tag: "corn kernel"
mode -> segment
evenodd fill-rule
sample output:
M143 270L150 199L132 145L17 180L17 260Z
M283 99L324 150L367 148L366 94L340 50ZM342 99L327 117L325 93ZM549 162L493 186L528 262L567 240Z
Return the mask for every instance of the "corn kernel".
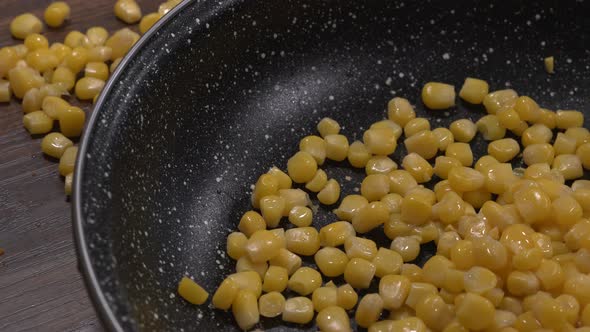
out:
M279 266L285 268L288 272L290 276L301 266L302 262L301 258L295 254L284 248L281 248L276 256L272 258L269 262L271 266Z
M353 258L349 260L349 261L345 269L344 274L344 278L346 282L355 288L368 288L375 273L376 269L375 265L369 261L361 258Z
M349 260L348 256L344 252L339 249L331 247L326 247L317 251L314 257L316 264L320 270L325 276L330 277L335 277L339 276L343 274L347 264Z
M363 140L366 146L370 153L378 155L389 155L393 153L397 147L397 143L395 133L392 129L386 128L374 128L368 130L364 132L363 136Z
M556 113L556 127L560 129L566 129L576 127L582 127L584 124L584 116L582 112L570 110L558 110Z
M28 35L41 32L43 27L42 22L34 15L30 13L27 13L16 16L10 23L10 30L13 37L19 39L25 39Z
M323 189L317 194L317 198L322 204L329 205L335 204L339 200L341 190L340 185L335 179L329 179Z
M442 127L439 128L434 128L436 129L432 130L432 134L436 137L437 142L437 146L440 151L446 151L446 150L449 145L450 144L454 142L454 138L452 133L449 129Z
M326 118L321 119L317 126L317 129L321 136L325 138L326 136L331 135L338 135L340 131L340 125L335 120L326 117Z
M389 209L384 203L380 202L372 202L367 205L363 207L353 216L352 220L352 224L356 232L361 233L366 233L378 227L386 222L389 218Z
M284 297L280 292L273 291L268 293L261 296L258 301L258 310L261 316L268 317L272 318L281 315L284 309L286 301Z
M46 9L44 13L44 18L47 25L54 28L61 26L65 20L69 18L70 14L70 9L69 5L65 2L61 1L57 1L50 4Z
M141 10L138 4L133 0L118 0L114 6L114 10L115 16L123 21L128 24L137 23L141 19L142 15Z
M352 309L356 304L358 300L358 296L350 284L346 284L337 288L337 305L341 307L346 310Z
M338 161L342 161L346 159L348 154L349 145L348 140L345 136L336 134L329 135L325 135L324 139L326 143L326 157L331 160Z
M147 15L143 16L139 24L139 29L142 34L145 34L161 17L160 13L154 12L153 13L145 14Z
M105 46L112 48L112 53L111 60L123 57L139 39L140 37L138 34L128 28L124 28L117 31L105 42Z
M178 293L187 301L193 304L199 305L204 303L208 298L208 294L206 290L205 290L199 285L194 281L187 277L183 277L180 282L178 286Z
M320 241L322 246L336 247L345 244L348 239L356 236L356 233L351 223L344 221L341 221L332 223L321 228L319 233Z
M425 130L430 130L430 124L427 118L414 118L410 120L409 120L404 127L404 133L407 138L408 138L416 134Z
M462 165L468 167L473 164L473 154L471 148L469 145L470 144L459 142L449 144L445 152L445 156L454 158L460 161Z
M436 135L432 131L428 130L423 130L407 138L404 142L404 144L409 154L410 153L416 153L425 159L429 159L434 157L437 153L439 148L439 141Z
M498 90L490 93L484 97L483 104L489 114L494 114L498 113L502 110L514 108L518 95L514 90L510 89L505 90Z
M53 127L53 120L42 111L35 111L25 115L23 118L23 125L31 135L44 134L50 132Z
M366 294L360 301L355 314L355 319L358 325L362 327L367 328L376 322L379 318L383 309L383 301L379 295L379 294L372 293L370 294Z
M412 175L408 172L404 170L394 170L388 174L390 187L390 192L400 194L398 195L404 196L410 191L418 186L417 182Z
M437 110L446 109L451 107L455 105L455 93L454 86L448 84L436 82L429 82L423 87L421 96L423 101L424 105L430 109Z
M330 332L351 332L351 330L349 318L346 312L343 308L336 306L329 306L318 312L316 319L316 323L318 327L321 331Z
M41 145L42 151L46 154L52 157L57 158L61 158L67 148L73 146L73 142L63 135L59 133L48 133L43 139Z
M406 98L395 97L388 102L388 116L389 120L393 121L403 127L407 124L407 122L415 118L416 116L415 112L412 106Z
M412 261L417 258L420 251L420 242L415 237L409 236L404 236L402 237L398 237L393 240L390 248L394 251L401 255L404 262Z
M318 192L322 190L327 184L328 180L327 175L323 170L318 168L312 179L307 182L305 186L305 188L313 192Z
M433 167L422 157L418 154L413 152L405 156L402 162L402 167L411 174L418 183L422 183L430 181L434 172ZM385 181L382 182L386 183Z
M483 80L467 77L458 95L464 100L472 104L481 104L486 96L489 92L489 86L487 82Z
M514 106L514 110L518 113L520 119L524 121L533 123L537 121L539 117L541 112L539 106L534 100L527 96L518 97Z
M258 323L260 314L258 308L257 298L255 294L248 290L240 290L237 294L235 299L232 305L232 312L235 319L239 327L243 330L248 330Z
M580 159L577 155L573 154L563 154L555 157L554 162L553 160L552 168L556 170L563 175L566 180L570 180L578 178L583 176L583 171L582 164Z
M285 232L286 242L287 249L293 253L305 256L310 256L315 254L318 250L320 246L320 239L318 231L313 227L299 227L290 229Z

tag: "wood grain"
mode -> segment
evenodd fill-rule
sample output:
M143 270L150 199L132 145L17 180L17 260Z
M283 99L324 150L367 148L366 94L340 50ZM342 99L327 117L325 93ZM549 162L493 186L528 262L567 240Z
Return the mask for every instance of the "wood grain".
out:
M0 258L0 331L103 331L88 296L77 266L77 261L73 241L71 222L71 207L63 192L63 179L58 174L56 161L45 157L40 151L40 138L32 138L22 127L22 112L17 101L13 100L10 104L0 104L0 246L5 252ZM83 31L92 26L102 26L112 31L126 26L114 17L112 11L114 0L66 0L72 8L71 19L60 29L45 29L44 33L51 42L62 41L68 31L75 30ZM23 12L33 12L41 18L45 7L52 1L44 0L1 0L0 8L0 47L21 42L10 37L9 26L11 18ZM160 1L154 0L144 0L139 2L144 13L155 11ZM90 113L91 105L83 104L85 110Z

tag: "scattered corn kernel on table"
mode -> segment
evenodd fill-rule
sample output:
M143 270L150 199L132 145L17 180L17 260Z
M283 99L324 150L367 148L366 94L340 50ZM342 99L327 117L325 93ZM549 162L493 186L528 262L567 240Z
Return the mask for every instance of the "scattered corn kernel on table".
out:
M9 103L0 103L0 247L5 252L0 257L0 331L101 331L102 328L89 299L77 266L77 260L72 236L70 203L64 194L64 181L60 179L57 164L43 155L40 146L42 135L32 137L23 126L23 112L20 104L14 100ZM71 17L62 27L54 29L45 26L42 34L48 38L49 42L62 41L70 30L84 31L93 26L102 26L111 32L129 25L116 19L113 13L114 0L66 0L71 8ZM47 0L39 1L1 0L0 5L0 47L21 43L11 37L9 27L12 18L26 12L32 12L42 19L44 9L53 1ZM161 0L137 0L144 13L156 11ZM79 105L89 114L91 107L90 102ZM137 25L128 26L137 31Z

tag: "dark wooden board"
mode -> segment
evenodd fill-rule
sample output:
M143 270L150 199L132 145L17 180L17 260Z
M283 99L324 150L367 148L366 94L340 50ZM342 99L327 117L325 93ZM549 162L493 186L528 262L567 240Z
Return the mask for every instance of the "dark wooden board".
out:
M0 258L0 331L103 331L93 308L78 270L71 225L71 207L63 192L63 180L59 175L56 161L44 157L40 150L40 139L31 137L22 126L22 111L18 102L14 100L10 103L0 103L0 246L5 252ZM57 29L45 28L43 34L47 36L50 42L62 41L67 32L75 29L85 32L88 27L102 26L111 31L127 26L115 18L113 12L114 0L66 0L72 9L71 19L62 27ZM0 47L20 43L10 36L9 25L12 17L25 12L33 12L41 18L46 7L52 0L1 0L0 5ZM155 11L162 0L144 0L139 2L144 13ZM83 104L85 111L90 112L91 104Z

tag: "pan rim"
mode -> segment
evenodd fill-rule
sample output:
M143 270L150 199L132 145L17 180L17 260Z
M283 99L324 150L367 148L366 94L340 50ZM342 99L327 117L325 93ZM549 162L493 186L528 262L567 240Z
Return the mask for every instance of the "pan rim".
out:
M104 112L102 108L106 97L129 63L158 31L192 3L200 0L183 0L145 33L124 57L105 85L93 108L92 114L86 126L85 131L80 143L74 174L71 207L75 247L78 263L78 269L82 275L87 292L102 324L108 331L124 331L117 316L113 311L103 292L92 264L85 237L84 225L85 221L82 210L82 193L81 189L86 152L88 148L90 139L98 121L98 114Z

